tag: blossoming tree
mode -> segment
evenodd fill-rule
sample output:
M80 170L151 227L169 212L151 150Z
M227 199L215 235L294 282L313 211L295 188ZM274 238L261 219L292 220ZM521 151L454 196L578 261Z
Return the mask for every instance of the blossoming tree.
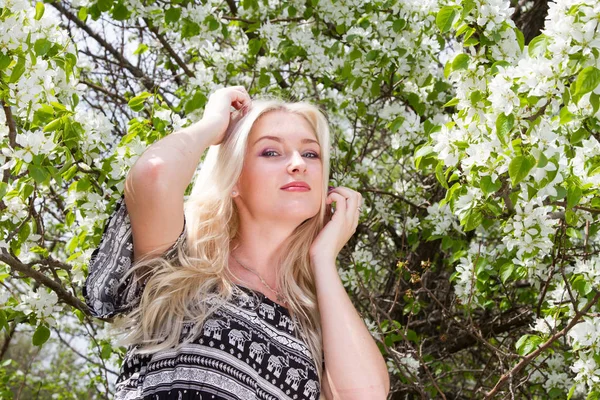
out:
M357 232L338 258L340 276L388 361L392 382L391 398L503 398L507 397L600 398L600 233L600 5L581 0L559 0L540 10L538 2L512 4L502 0L359 1L355 0L268 1L106 0L45 1L0 0L0 139L2 174L0 185L0 307L2 396L46 393L60 398L103 397L111 394L124 349L117 347L106 322L91 318L80 295L90 256L98 244L107 218L122 191L126 172L149 144L199 118L210 93L221 86L244 85L252 95L272 94L315 102L326 111L334 133L331 184L351 187L363 193L365 205ZM42 363L33 369L11 351L23 335L39 350L59 348L75 361L63 373L41 379Z

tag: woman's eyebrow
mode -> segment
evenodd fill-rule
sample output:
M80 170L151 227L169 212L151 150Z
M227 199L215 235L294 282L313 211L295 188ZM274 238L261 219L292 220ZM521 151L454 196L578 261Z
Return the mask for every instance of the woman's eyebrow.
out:
M280 143L282 142L282 139L276 136L265 135L255 141L254 144L255 145L260 141L264 139L270 139L276 141ZM301 143L314 143L318 144L318 141L308 138L303 138L301 141Z

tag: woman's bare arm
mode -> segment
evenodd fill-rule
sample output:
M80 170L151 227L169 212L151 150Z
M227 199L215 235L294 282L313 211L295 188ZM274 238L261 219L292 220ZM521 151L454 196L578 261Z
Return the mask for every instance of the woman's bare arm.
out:
M183 196L194 174L202 155L214 139L211 124L203 120L171 134L151 145L140 157L128 173L125 186L125 201L131 222L134 241L134 261L149 253L161 254L172 245L182 232L184 219Z

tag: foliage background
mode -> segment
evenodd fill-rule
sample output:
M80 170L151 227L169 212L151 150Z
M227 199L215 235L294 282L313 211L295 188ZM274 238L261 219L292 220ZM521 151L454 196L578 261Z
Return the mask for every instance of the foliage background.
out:
M0 185L0 313L1 341L0 398L110 398L124 349L114 346L107 322L91 318L80 296L90 256L100 240L106 220L121 193L127 171L148 145L201 117L209 93L222 86L244 85L252 96L275 94L290 100L314 101L326 111L335 134L331 183L360 190L366 202L357 232L337 259L342 280L385 356L392 379L391 398L600 398L600 271L598 219L600 212L600 52L600 5L581 0L523 0L518 3L500 0L339 1L325 0L207 0L100 0L46 1L0 0L0 127L2 178Z

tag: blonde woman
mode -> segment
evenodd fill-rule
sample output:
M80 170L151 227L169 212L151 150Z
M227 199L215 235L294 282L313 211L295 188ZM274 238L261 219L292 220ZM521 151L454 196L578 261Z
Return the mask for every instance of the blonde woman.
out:
M346 187L328 188L330 139L327 120L317 107L304 102L288 103L273 99L252 100L242 86L219 88L210 97L201 120L156 142L142 154L127 176L124 193L106 224L100 245L92 255L84 295L93 315L108 318L119 315L114 324L126 333L121 343L129 346L116 386L116 399L362 399L385 399L390 388L385 360L343 288L335 263L337 255L356 230L362 198L359 193ZM210 148L185 203L184 194L206 149Z

